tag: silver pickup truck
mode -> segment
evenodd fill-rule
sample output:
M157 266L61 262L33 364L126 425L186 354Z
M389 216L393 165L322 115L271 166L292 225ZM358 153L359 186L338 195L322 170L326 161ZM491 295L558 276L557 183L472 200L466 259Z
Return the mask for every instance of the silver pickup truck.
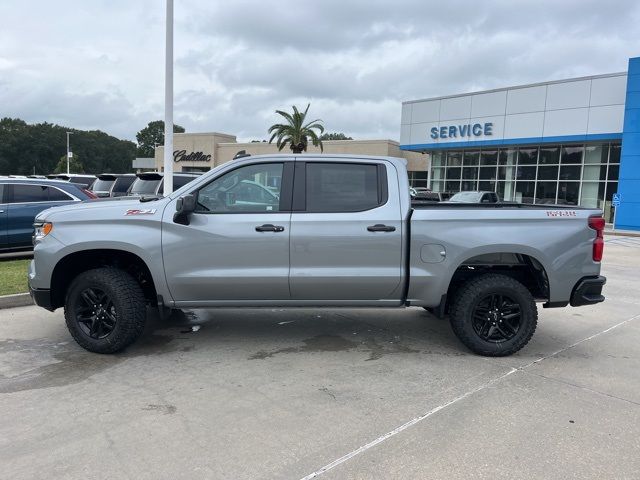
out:
M600 211L575 207L506 204L411 204L405 163L399 158L325 155L247 157L219 166L164 198L91 202L46 210L35 218L34 255L28 274L31 294L37 304L51 311L64 306L67 326L75 340L87 350L102 353L118 352L136 340L144 329L147 305L166 313L172 309L226 307L423 307L438 316L448 315L454 332L469 349L481 355L500 356L512 354L528 343L537 325L537 301L548 307L580 306L604 301L601 291L606 279L600 275L604 222Z

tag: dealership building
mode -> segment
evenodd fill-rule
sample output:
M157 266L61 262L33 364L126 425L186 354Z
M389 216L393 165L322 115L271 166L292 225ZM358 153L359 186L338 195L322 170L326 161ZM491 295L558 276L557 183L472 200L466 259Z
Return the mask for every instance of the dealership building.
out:
M502 200L536 204L555 204L578 205L603 209L608 223L614 218L614 196L622 200L616 212L616 228L640 230L640 57L629 59L628 72L617 73L512 87L480 92L410 101L402 103L400 149L406 152L419 152L430 156L430 166L425 172L411 172L412 184L428 186L435 191L457 192L467 190L485 190L497 192Z

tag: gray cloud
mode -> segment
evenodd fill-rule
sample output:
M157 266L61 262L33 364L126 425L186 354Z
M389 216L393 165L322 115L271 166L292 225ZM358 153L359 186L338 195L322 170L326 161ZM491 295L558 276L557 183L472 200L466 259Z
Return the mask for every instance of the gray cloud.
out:
M628 57L639 55L640 33L640 5L633 1L599 2L590 0L465 2L384 1L264 2L251 1L209 2L202 0L177 0L175 36L175 120L191 131L220 131L236 134L241 139L266 138L267 127L277 119L274 110L312 102L311 114L324 120L329 131L342 131L358 138L398 138L400 101L532 82L625 70ZM0 116L18 116L30 121L51 121L78 128L99 128L123 138L133 139L140 127L163 115L164 2L152 0L79 2L64 0L53 3L42 0L0 5L0 16L7 20L0 32Z

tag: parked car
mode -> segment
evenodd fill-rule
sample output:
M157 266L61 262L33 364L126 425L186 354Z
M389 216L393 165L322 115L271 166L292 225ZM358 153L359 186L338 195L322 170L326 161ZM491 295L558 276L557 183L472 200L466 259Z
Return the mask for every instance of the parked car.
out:
M163 181L164 173L160 172L145 172L136 174L137 178L131 185L127 193L129 196L159 195L163 195ZM200 174L192 173L174 173L173 176L174 190L180 188L200 176Z
M410 187L410 194L412 201L440 202L446 200L451 196L447 193L439 192L434 192L424 187Z
M495 192L483 191L463 191L455 194L448 199L448 202L461 203L499 203L499 198Z
M600 276L604 223L601 210L590 208L509 204L432 203L412 207L405 163L399 158L344 155L314 155L292 156L282 154L240 158L217 167L165 197L92 203L73 208L51 208L36 217L35 255L27 276L35 303L52 311L65 305L66 324L75 340L88 351L107 353L120 351L135 341L144 330L147 305L167 314L171 309L226 307L425 307L441 317L448 312L454 333L471 350L481 355L502 356L516 352L527 344L537 327L537 301L548 307L580 306L602 302L605 278ZM245 181L279 187L279 201L258 201L248 192L226 192Z
M115 174L105 173L97 176L96 180L92 185L91 189L96 196L100 198L107 197L115 197L126 196L129 189L133 183L138 177L134 174Z
M57 179L71 182L83 185L84 188L90 189L92 185L96 179L96 175L82 174L52 174L45 176L49 179Z
M33 224L35 216L42 211L55 206L75 204L96 197L81 185L60 180L38 179L21 179L6 177L0 177L0 250L27 249L32 247Z

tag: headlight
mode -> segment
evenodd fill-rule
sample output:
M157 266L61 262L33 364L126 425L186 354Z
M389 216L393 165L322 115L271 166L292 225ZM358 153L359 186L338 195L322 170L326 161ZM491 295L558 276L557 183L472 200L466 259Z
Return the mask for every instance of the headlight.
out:
M53 224L50 222L34 222L34 228L33 243L34 245L45 237L51 232L53 228Z

